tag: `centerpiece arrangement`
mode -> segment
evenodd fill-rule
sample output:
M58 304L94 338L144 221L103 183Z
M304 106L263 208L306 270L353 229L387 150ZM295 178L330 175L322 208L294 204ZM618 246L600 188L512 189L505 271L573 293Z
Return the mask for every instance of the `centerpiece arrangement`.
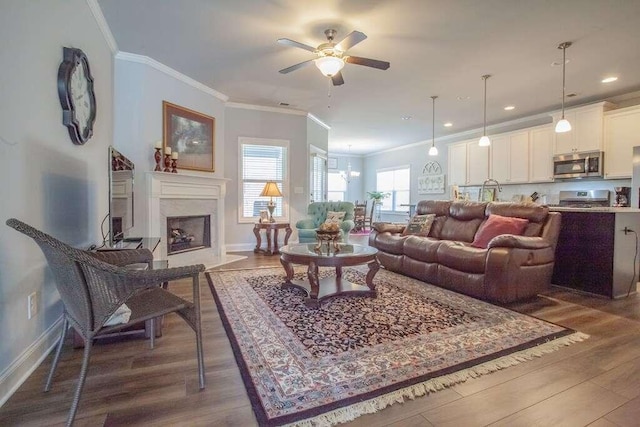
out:
M316 245L314 249L317 252L321 252L324 244L326 244L328 254L333 247L334 252L338 252L340 249L338 243L340 236L340 229L338 223L322 223L316 232L316 237L317 241Z

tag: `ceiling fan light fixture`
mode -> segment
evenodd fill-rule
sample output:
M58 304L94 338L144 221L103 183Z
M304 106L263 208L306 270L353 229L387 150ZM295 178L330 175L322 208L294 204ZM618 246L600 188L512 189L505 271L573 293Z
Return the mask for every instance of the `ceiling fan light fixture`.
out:
M335 56L324 56L315 60L315 64L322 74L328 77L332 77L341 71L345 64L344 60Z

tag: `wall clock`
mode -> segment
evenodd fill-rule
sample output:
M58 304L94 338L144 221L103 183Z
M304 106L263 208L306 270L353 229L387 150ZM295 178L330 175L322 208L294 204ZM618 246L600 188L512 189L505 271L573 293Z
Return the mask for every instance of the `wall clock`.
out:
M91 138L96 115L96 102L92 78L87 57L81 49L63 47L63 60L59 67L57 80L59 97L63 112L63 123L68 129L71 140L76 144L81 145L85 143Z

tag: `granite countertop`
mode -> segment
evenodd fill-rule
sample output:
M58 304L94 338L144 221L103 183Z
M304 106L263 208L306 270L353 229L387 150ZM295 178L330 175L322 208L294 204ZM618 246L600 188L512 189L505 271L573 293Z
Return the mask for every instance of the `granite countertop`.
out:
M595 207L587 208L571 207L549 206L549 211L562 212L576 212L599 213L640 213L640 209L636 208L626 207Z

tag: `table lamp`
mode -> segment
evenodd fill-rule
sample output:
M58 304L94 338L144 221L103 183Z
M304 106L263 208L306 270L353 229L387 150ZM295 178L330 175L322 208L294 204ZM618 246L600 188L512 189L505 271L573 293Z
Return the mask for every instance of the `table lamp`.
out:
M271 197L267 207L269 212L269 222L276 222L273 218L273 213L275 208L275 204L273 201L273 197L281 197L283 196L278 187L275 181L267 181L264 188L260 194L261 197Z

